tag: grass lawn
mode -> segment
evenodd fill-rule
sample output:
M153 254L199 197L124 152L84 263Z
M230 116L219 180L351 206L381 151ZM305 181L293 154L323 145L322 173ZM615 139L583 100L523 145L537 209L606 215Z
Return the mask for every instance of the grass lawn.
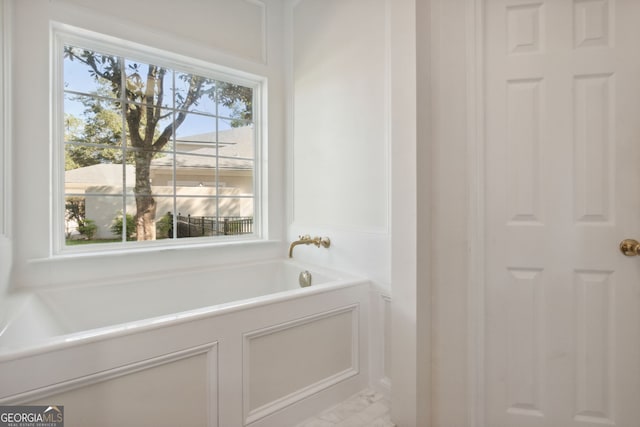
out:
M85 245L90 244L105 243L109 243L120 242L123 240L119 239L106 239L84 240L75 240L67 239L66 241L66 245L68 246Z

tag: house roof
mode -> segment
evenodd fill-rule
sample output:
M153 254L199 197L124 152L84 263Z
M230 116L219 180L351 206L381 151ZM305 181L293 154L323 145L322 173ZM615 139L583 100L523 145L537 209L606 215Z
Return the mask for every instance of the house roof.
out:
M214 168L212 157L217 156L218 166L222 169L236 169L241 170L253 168L254 146L254 126L245 126L217 132L211 132L187 136L177 139L176 146L176 165L181 168ZM172 167L172 159L169 155L157 158L152 161L152 167Z
M95 165L69 170L65 172L65 184L77 183L103 185L122 185L123 179L123 170L121 164L97 164ZM127 182L135 182L135 165L126 165L125 169Z

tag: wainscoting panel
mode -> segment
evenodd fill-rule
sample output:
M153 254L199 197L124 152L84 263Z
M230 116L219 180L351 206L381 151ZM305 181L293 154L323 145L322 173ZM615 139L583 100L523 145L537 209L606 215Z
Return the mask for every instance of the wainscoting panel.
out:
M245 425L267 416L283 408L359 373L358 359L359 327L358 323L359 304L346 307L295 320L245 334L243 348L243 401Z
M65 427L107 427L131 425L165 427L175 426L218 427L217 402L217 343L210 344L139 362L63 383L38 391L38 397L27 403L34 405L63 405L65 409Z

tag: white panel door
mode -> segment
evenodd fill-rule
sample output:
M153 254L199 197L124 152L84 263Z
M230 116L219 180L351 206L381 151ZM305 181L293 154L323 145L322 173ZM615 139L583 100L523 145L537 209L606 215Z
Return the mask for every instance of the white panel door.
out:
M488 0L483 4L484 50L485 184L485 243L484 426L489 427L579 427L606 425L640 427L640 257L624 257L617 247L623 238L640 238L640 0Z

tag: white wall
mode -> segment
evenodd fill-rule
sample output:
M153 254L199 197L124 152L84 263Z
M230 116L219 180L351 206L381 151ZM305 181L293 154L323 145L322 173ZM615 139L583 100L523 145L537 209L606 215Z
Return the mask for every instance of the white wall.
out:
M432 250L432 387L433 427L465 426L470 424L468 408L473 399L468 393L468 344L469 310L468 303L469 259L471 255L468 250L469 245L468 216L471 208L469 204L469 171L467 139L467 125L473 118L467 118L468 99L467 86L468 68L474 64L467 64L468 42L472 39L468 29L473 16L467 16L468 0L431 0L432 14L429 24L432 36L431 43L426 47L432 56L431 96L433 129L431 135L433 149L431 159L433 183L432 202L432 246L438 250Z
M291 142L289 186L290 214L289 240L294 241L299 234L326 235L332 239L332 248L296 247L293 257L362 273L372 279L377 286L372 295L374 332L372 339L372 385L383 388L390 369L393 419L400 426L427 425L429 415L429 316L430 283L428 234L430 230L428 195L429 182L417 182L421 177L430 175L428 150L418 151L417 97L429 94L418 95L416 71L416 2L412 0L300 0L291 2L289 30L291 41L289 112ZM420 119L427 124L430 119L428 109ZM391 295L391 311L385 298ZM422 160L423 171L418 175L418 166ZM427 146L428 135L419 142Z
M295 240L299 234L327 235L333 239L330 250L319 250L314 247L297 247L293 256L365 274L384 287L390 285L389 240L389 135L390 123L387 0L303 0L292 2L290 12L290 38L291 42L289 131L291 135L289 188L290 240ZM362 19L365 8L367 19Z
M11 40L13 44L13 91L29 96L16 96L13 108L14 139L12 144L14 165L12 191L17 196L12 205L14 218L21 218L13 223L15 284L20 285L43 285L76 281L80 282L113 275L139 274L182 266L209 264L282 256L284 252L283 236L284 228L284 122L282 36L282 7L279 0L228 0L177 2L169 0L157 0L96 2L88 0L59 0L48 2L37 0L12 1L13 7ZM50 20L90 29L97 32L264 76L268 78L268 153L264 153L268 161L269 175L264 190L270 207L265 216L269 222L269 241L250 245L236 245L177 250L135 252L77 258L52 257L50 209L50 192L52 177L50 154L50 101L51 88L49 72Z
M288 200L290 226L288 230L289 241L295 241L299 235L328 236L332 242L330 249L302 246L295 247L294 258L308 261L361 274L371 279L375 286L372 292L372 307L371 376L373 385L383 392L389 392L389 372L383 368L389 364L390 352L389 336L383 333L391 290L390 229L390 205L391 83L389 8L392 2L384 0L301 0L288 2L289 74L289 151Z
M431 151L430 58L429 51L424 46L429 43L430 29L428 21L430 11L428 1L403 0L395 3L391 10L393 79L392 94L393 102L392 185L392 317L391 321L392 339L392 419L398 426L417 427L430 427L430 321L431 265L430 261L431 215L430 195L431 185Z

